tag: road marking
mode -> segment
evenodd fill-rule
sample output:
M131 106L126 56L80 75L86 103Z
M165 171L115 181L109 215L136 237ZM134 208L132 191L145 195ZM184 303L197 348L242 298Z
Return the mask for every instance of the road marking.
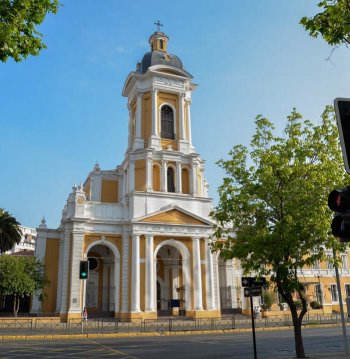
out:
M94 344L111 351L114 353L122 355L126 358L133 359L138 359L137 357L131 356L129 354L116 349L114 349L110 347L107 345L101 344L95 341L87 339L87 341Z

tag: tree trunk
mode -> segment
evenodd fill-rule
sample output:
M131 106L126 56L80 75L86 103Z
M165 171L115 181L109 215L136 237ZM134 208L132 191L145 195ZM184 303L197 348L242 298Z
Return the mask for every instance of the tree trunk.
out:
M14 316L17 317L18 312L20 303L20 299L18 295L14 295L14 303L13 308L14 312Z
M292 297L291 293L286 293L283 289L280 281L277 281L277 285L278 291L289 306L292 317L294 333L295 344L296 356L298 358L306 358L304 348L301 329L302 320L306 312L306 302L302 298L303 308L298 318L297 309Z
M302 318L298 318L297 310L296 309L295 304L294 306L293 304L294 308L290 307L292 317L294 333L295 344L296 356L298 358L306 358L304 348L301 329Z

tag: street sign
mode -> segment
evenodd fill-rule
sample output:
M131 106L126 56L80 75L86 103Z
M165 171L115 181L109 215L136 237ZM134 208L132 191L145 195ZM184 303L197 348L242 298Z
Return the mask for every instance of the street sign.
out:
M256 287L252 286L254 287L248 287L244 288L244 297L250 297L250 295L254 297L255 296L260 296L262 294L262 290L261 287Z
M266 285L266 278L262 277L256 278L258 277L242 277L241 279L242 287L261 287Z
M252 285L256 287L259 287L266 286L266 279L265 277L261 277L259 278L255 278Z
M242 287L250 287L253 283L255 278L253 277L242 277L241 279Z
M245 288L244 291L244 297L250 297L250 288Z
M253 296L260 296L262 293L262 289L259 285L259 287L257 287L254 286L250 288L251 294Z

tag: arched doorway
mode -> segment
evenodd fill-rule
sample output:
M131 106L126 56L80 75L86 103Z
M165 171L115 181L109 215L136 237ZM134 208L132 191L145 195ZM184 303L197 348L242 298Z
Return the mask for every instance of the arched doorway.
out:
M88 310L89 316L114 316L115 312L119 312L119 252L111 243L98 241L89 246L86 251L86 256L89 262L89 277L85 282L85 287L84 306L86 306Z
M157 311L159 316L164 315L185 315L185 311L191 309L191 299L189 267L189 253L185 245L178 241L174 240L168 240L161 243L157 248L155 252L157 284Z

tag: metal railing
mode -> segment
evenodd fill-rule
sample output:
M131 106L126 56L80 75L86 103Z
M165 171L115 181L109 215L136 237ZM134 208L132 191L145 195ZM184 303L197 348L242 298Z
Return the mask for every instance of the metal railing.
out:
M71 319L65 323L61 323L59 318L0 318L0 335L29 335L52 334L78 334L82 333L89 334L117 333L154 332L160 333L169 332L196 331L224 330L237 329L251 329L251 321L250 317L236 316L231 317L205 318L192 319L194 318L178 317L151 319L119 318L94 318L86 320L78 319ZM255 319L255 324L256 328L290 327L293 325L291 315L285 315L283 316L272 316L264 318ZM303 320L303 325L341 324L341 319L340 314L306 314ZM350 323L350 318L346 318L347 322Z

